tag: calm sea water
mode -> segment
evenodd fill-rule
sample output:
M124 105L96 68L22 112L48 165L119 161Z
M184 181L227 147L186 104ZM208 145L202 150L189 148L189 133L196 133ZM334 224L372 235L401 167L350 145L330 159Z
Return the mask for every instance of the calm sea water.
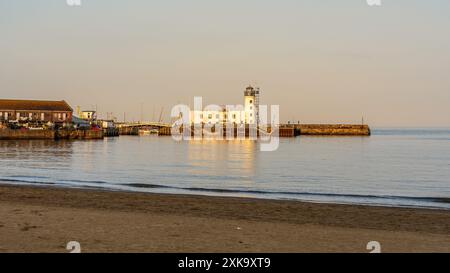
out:
M371 137L311 137L303 136L292 139L282 139L278 150L274 152L260 152L259 143L252 141L188 141L176 142L169 137L151 137L124 136L97 141L0 141L0 183L9 183L89 188L90 187L130 191L237 196L277 199L292 199L317 202L369 204L375 205L450 208L450 130L410 129L375 129Z

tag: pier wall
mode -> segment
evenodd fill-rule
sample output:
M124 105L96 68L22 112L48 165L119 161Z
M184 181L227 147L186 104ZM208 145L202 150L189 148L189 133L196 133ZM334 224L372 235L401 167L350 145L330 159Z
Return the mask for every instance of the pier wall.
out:
M61 131L56 131L55 135L55 139L67 139L71 140L76 139L80 140L99 139L103 139L104 135L103 130L59 130Z
M55 131L49 130L20 130L4 129L0 129L0 140L10 140L31 139L55 139Z
M138 135L139 133L139 128L135 127L120 127L119 130L119 135ZM169 127L169 131L170 133L170 129Z
M299 135L326 135L330 136L334 135L339 136L370 136L371 132L368 125L359 125L337 124L299 124L290 126L294 127Z
M117 137L121 134L118 133L120 133L118 128L104 128L103 131L103 136L106 137Z
M0 129L0 140L23 140L46 139L54 140L59 139L103 139L103 131L99 130L61 130L57 131L53 130L20 130L4 129Z
M258 138L262 132L259 130L254 129L256 128L250 128L248 125L244 128L238 129L237 125L232 128L223 127L222 130L223 137L227 137L227 133L230 133L234 138L238 138L238 135L242 137L249 138L251 134L255 134ZM295 132L295 128L291 127L284 126L277 129L277 133L279 137L294 137L296 136ZM190 134L193 138L195 130L199 131L199 135L200 133L204 137L207 132L211 131L212 135L216 133L216 129L214 125L209 129L205 131L204 126L201 128L195 128L192 125L190 129L191 134ZM162 127L159 131L159 135L171 135L171 128L167 127ZM271 127L265 128L269 134L272 130ZM180 134L183 134L183 128L180 128Z
M301 135L329 136L371 136L371 131L368 125L335 124L281 124L278 128L278 135L281 137L293 137ZM159 135L171 135L171 127L161 127L159 130ZM230 132L236 137L238 133L238 129L233 127ZM249 135L249 130L248 125L245 131L245 136L248 137ZM133 134L131 131L129 132L121 132L121 134ZM193 137L194 131L193 126L190 131ZM271 127L266 128L269 133L271 132ZM213 126L211 130L214 134L215 128ZM224 136L226 136L226 129L224 126ZM180 127L180 134L183 131ZM198 128L195 130L203 130ZM260 133L258 130L258 137Z
M159 130L158 135L166 136L170 136L171 134L171 128L169 127L161 127Z
M289 127L279 127L278 130L278 136L281 137L293 137L297 136L295 128ZM275 134L277 133L276 131Z

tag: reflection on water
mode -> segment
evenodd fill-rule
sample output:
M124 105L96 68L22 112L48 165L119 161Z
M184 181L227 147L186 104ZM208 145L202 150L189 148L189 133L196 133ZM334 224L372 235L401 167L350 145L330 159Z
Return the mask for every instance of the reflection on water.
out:
M0 141L1 160L1 164L5 166L24 168L43 168L47 169L64 168L70 168L71 164L72 148L72 142L66 141L40 140L24 140L18 141L8 140ZM50 162L53 164L48 164Z
M235 173L239 173L240 183L250 182L255 175L255 157L257 146L256 141L248 140L191 140L187 146L187 161L191 163L193 167L188 170L191 174L196 176L213 174L215 176L226 176Z
M357 203L450 208L450 130L375 130L373 137L300 137L281 140L279 149L274 152L260 152L259 142L248 140L197 140L176 142L169 137L148 136L144 137L125 136L97 141L49 141L45 140L23 141L0 141L0 181L19 183L50 184L74 187L95 187L124 190L156 192L205 194L283 199L295 199L322 202Z

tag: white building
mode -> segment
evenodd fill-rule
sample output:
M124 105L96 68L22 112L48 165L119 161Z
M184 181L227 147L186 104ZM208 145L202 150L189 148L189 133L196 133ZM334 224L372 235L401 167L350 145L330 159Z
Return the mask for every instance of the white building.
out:
M90 121L93 121L97 119L97 116L96 111L83 111L79 113L79 117L82 119Z
M244 92L244 105L228 106L223 106L213 105L207 106L204 110L200 111L195 110L190 112L190 119L192 123L199 124L201 123L214 125L220 123L243 124L255 124L259 123L259 95L260 93L259 88L253 88L252 86L248 86Z

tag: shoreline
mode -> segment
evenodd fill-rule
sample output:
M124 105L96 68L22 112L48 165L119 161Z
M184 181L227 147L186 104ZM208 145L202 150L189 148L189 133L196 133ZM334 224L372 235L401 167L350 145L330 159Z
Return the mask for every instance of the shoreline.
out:
M450 214L448 210L316 203L298 201L232 197L111 191L102 189L82 189L41 186L25 186L0 184L0 252L67 252L64 245L70 241L79 241L85 252L367 252L366 243L374 240L381 242L383 252L450 252Z
M0 185L13 186L35 187L42 188L57 188L64 189L87 190L111 192L154 194L159 194L181 196L185 195L190 196L216 197L254 199L261 200L288 201L317 204L341 205L360 206L391 208L400 208L421 209L450 211L450 208L438 206L440 204L450 204L450 198L440 197L417 197L395 196L370 196L346 195L346 197L351 196L355 198L368 198L384 199L423 200L427 200L430 205L417 205L399 204L360 202L331 201L295 198L276 198L264 197L276 193L264 192L244 191L222 190L195 188L160 187L163 188L170 188L175 191L171 192L143 191L119 188L88 186L67 185L48 182L29 182L17 180L4 180L0 179ZM314 194L302 193L303 195L322 196L322 194ZM129 186L125 184L117 184L120 186ZM152 184L149 188L155 188ZM329 194L323 194L324 197ZM432 206L431 203L436 203Z

